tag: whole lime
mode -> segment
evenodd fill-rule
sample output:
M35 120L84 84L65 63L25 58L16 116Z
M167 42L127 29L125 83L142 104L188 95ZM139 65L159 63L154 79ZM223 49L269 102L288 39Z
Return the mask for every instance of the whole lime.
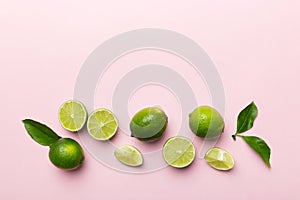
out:
M78 168L82 163L84 160L84 155L83 150L79 144L74 140L69 138L61 138L56 142L51 145L50 146L49 157L51 162L57 167L62 169L71 170Z
M217 137L223 132L224 128L224 121L222 117L217 110L209 106L201 106L197 108L196 108L193 112L189 114L189 124L190 128L194 134L195 133L198 136L204 138L204 137L209 138L215 138Z
M146 141L151 142L156 140L160 138L163 134L167 126L168 120L168 118L164 111L159 108L155 107L148 107L150 108L145 108L136 113L132 119L130 124L131 136L136 138L142 141Z

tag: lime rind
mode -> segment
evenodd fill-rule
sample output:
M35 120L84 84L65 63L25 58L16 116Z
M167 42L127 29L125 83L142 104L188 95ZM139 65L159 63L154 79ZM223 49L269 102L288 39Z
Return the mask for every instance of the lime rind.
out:
M219 137L220 135L224 130L224 120L223 118L217 110L209 106L201 106L193 110L193 112L189 114L189 125L192 132L196 135L203 138L213 139Z
M168 121L168 117L162 109L155 107L149 107L141 110L136 113L133 117L130 123L131 136L136 138L142 141L152 142L157 140L161 138L166 129Z
M167 140L163 147L163 156L165 161L171 166L177 168L183 168L188 166L194 161L195 157L195 148L191 141L187 138L182 136L174 136L176 137L172 137Z
M123 145L117 148L116 149L114 153L115 157L122 163L128 166L137 167L142 165L143 163L143 158L141 152L135 147L131 145L125 144L127 145Z
M98 140L102 140L102 141L111 139L116 133L118 128L118 123L116 118L113 113L109 110L104 108L100 108L93 111L89 117L87 123L87 128L88 132L94 139Z
M65 129L69 131L74 132L81 130L84 126L87 120L88 115L85 107L80 101L74 100L68 100L61 105L59 109L59 119L61 126Z
M50 146L49 156L50 160L56 167L67 170L72 170L76 169L81 166L84 160L84 153L82 148L79 143L72 139L68 138L61 138L56 142L51 145Z
M234 166L234 160L232 156L226 151L225 150L220 148L215 147L210 149L209 149L206 154L205 157L206 162L212 167L218 170L225 171L232 169Z

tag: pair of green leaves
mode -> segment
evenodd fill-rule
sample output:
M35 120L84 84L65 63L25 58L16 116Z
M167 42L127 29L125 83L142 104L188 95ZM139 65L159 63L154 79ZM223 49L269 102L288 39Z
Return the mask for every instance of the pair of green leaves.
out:
M237 121L237 129L236 133L232 136L235 141L237 137L237 136L243 138L246 143L260 156L268 167L271 167L270 162L270 157L271 151L269 147L266 142L262 139L256 136L248 136L240 135L243 133L247 131L253 127L253 125L258 113L258 110L254 102L251 102L250 104L239 113Z
M23 120L23 121L25 128L33 140L34 140L38 143L44 146L49 146L59 140L61 137L57 135L54 131L47 126L36 121L29 119L28 119Z

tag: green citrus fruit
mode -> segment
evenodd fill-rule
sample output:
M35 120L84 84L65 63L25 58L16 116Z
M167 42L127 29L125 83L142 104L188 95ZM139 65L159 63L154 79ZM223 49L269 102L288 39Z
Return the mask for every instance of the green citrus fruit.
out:
M69 138L61 138L56 142L51 145L50 146L49 156L50 160L53 164L59 168L68 170L72 170L77 168L81 165L84 160L84 154L83 150L79 144L74 140Z
M232 156L226 151L220 148L216 148L216 147L208 150L205 156L205 159L208 164L212 167L218 170L221 170L226 171L232 169L234 166L234 160Z
M195 148L191 141L187 138L182 136L174 136L176 137L172 137L167 140L163 147L163 156L165 161L171 166L177 168L183 168L189 166L193 161L195 157Z
M222 117L218 112L218 111L211 107L207 106L201 106L197 108L193 111L193 112L189 114L189 124L190 128L194 134L195 133L198 136L204 138L204 137L209 138L215 138L217 137L223 132L224 128L224 121Z
M88 132L94 139L99 140L108 140L113 137L116 133L118 129L118 123L116 118L114 114L109 110L104 108L100 108L92 112L88 119L87 124L87 128Z
M160 138L163 134L166 128L168 121L167 115L164 112L164 111L159 108L155 107L148 107L150 108L145 108L136 113L132 119L130 124L131 136L136 138L142 141L147 141L149 142L154 141Z
M141 152L135 147L131 145L126 145L128 144L124 145L123 145L117 148L116 149L114 153L115 157L122 163L126 165L136 167L142 165L143 162L143 158Z
M74 100L70 100L65 102L60 106L59 111L59 120L63 128L69 131L75 132L76 131L80 131L78 130L82 129L86 122L87 118L87 112L85 107L81 102Z

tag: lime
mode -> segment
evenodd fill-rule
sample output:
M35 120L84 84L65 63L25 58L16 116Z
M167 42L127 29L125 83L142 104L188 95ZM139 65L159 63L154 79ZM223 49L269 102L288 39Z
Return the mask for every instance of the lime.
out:
M208 150L205 156L205 159L208 164L212 167L218 170L229 170L233 168L234 166L234 160L232 156L226 151L220 148L216 148L216 147Z
M164 112L164 111L159 108L155 107L148 107L150 108L145 108L136 113L132 119L130 124L131 136L136 138L142 141L147 141L149 142L154 141L160 138L163 134L166 128L168 121L167 115Z
M116 149L114 153L115 157L121 162L126 165L131 166L138 166L142 165L143 161L142 155L138 149L131 145L124 145L117 148Z
M172 137L167 140L163 147L163 156L166 162L171 166L177 168L183 168L189 166L193 161L195 157L195 148L191 141L187 138L182 136L174 136L176 137Z
M200 137L205 138L203 137L210 138L214 138L218 137L223 131L224 129L224 121L222 117L218 112L218 111L211 107L207 106L201 106L197 108L189 115L189 126L193 133Z
M70 100L65 102L60 106L59 111L59 120L63 128L69 131L73 131L72 132L78 131L83 128L87 119L87 112L85 107L81 102L74 100Z
M84 155L83 151L81 147L75 140L68 138L61 138L56 142L51 145L50 146L49 156L50 160L53 164L59 168L63 169L72 170L77 168L81 165L84 160Z
M100 108L92 112L88 119L87 124L87 129L89 133L94 139L99 140L108 140L113 137L116 133L118 128L118 123L116 118L113 113L109 110L104 108Z

